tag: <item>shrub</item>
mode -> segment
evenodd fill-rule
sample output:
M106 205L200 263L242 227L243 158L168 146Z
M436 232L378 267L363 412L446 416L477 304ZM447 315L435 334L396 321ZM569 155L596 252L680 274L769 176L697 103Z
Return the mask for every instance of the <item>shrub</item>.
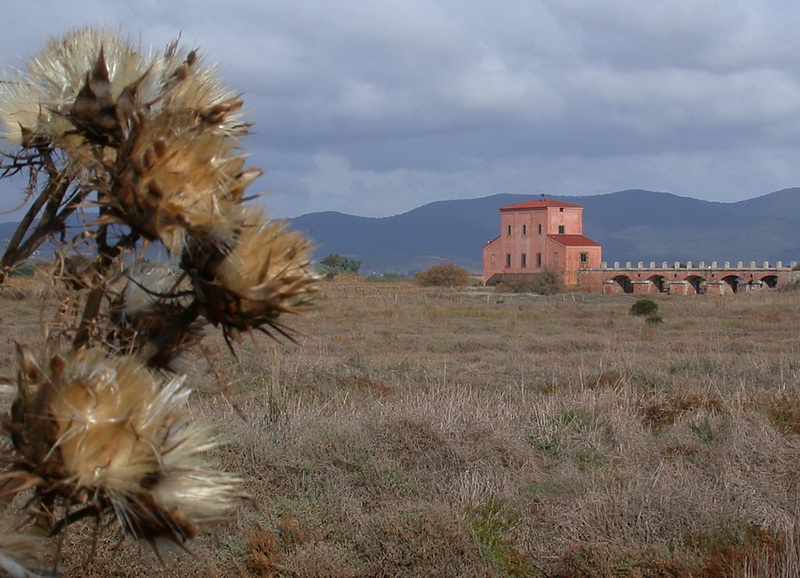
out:
M563 289L563 284L561 276L555 269L544 269L543 271L535 273L522 275L505 279L497 285L497 289L502 292L525 293L534 293L542 295L550 295L558 293Z
M658 305L654 301L647 299L639 299L630 307L630 314L640 316L657 317Z
M469 284L469 274L467 270L450 263L435 265L423 272L418 273L415 277L416 282L420 285L425 286L442 286L447 287L464 286Z

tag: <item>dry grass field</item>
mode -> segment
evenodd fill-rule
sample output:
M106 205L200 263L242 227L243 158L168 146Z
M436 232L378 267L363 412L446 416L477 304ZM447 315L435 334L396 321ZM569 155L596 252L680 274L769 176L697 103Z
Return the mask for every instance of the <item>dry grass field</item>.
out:
M228 525L187 545L189 552L161 547L162 565L146 545L120 543L112 533L99 541L93 561L83 567L92 542L92 524L77 525L61 546L66 574L104 576L296 576L301 577L428 576L798 576L800 565L800 291L718 297L655 297L663 323L649 323L628 313L635 296L506 295L478 290L424 289L404 284L325 282L318 311L290 322L306 335L293 345L257 337L241 343L233 360L220 338L209 340L213 368L202 358L190 364L195 392L189 411L215 422L227 443L216 456L223 468L242 474L253 501ZM5 331L0 352L0 372L13 372L13 341L41 343L42 303L34 285L0 294L0 322ZM233 384L220 394L220 381ZM4 411L12 397L3 395Z

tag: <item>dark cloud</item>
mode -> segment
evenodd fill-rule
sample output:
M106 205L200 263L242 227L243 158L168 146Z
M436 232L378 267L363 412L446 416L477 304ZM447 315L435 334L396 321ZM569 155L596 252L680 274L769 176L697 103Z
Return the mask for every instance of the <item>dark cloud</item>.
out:
M793 28L800 15L800 5L784 0L701 2L694 0L499 0L489 3L448 0L379 0L355 3L344 0L252 0L233 3L216 0L142 1L127 5L87 0L57 3L40 0L10 0L5 8L6 34L0 41L0 58L11 67L35 52L48 36L82 24L105 24L158 49L180 34L185 45L199 46L233 86L243 91L255 130L247 142L253 164L268 169L257 185L270 193L263 201L275 213L289 216L311 211L332 209L359 214L388 215L434 200L507 192L567 194L594 194L638 186L715 200L738 200L800 183L800 41Z

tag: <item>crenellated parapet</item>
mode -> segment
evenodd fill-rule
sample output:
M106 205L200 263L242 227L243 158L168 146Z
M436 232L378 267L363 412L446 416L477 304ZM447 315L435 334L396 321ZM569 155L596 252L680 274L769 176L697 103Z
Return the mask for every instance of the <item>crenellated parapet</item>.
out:
M703 262L646 263L616 262L610 264L603 262L599 268L585 269L580 270L580 286L589 293L613 294L620 293L648 294L663 293L673 295L712 294L721 295L770 289L800 282L800 273L797 269L797 262L791 262L786 267L782 261L772 263L765 261L760 264L754 261L747 263L740 261L719 263L715 261L709 263Z

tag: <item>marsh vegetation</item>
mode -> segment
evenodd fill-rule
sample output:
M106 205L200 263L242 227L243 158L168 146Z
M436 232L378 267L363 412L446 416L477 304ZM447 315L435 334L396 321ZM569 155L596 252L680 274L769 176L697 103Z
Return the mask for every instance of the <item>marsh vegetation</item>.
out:
M162 552L165 566L135 544L100 539L90 570L99 576L157 574L168 576L796 576L800 568L798 549L800 426L800 292L775 292L725 297L654 297L664 322L655 325L629 313L634 296L500 294L473 289L425 289L411 283L335 282L323 283L319 308L293 323L304 335L297 343L277 343L260 335L243 341L234 359L221 354L213 368L199 360L187 382L197 393L190 402L192 419L212 421L229 444L213 450L221 469L240 474L252 499L220 532L201 536L184 551ZM6 333L0 368L13 373L13 340L31 341L40 333L42 298L35 281L20 280L0 298L0 318ZM72 530L65 541L74 544L93 540L89 522ZM230 395L218 396L215 373L235 383ZM225 352L224 338L211 335L208 350ZM76 554L65 566L78 574L83 560Z

